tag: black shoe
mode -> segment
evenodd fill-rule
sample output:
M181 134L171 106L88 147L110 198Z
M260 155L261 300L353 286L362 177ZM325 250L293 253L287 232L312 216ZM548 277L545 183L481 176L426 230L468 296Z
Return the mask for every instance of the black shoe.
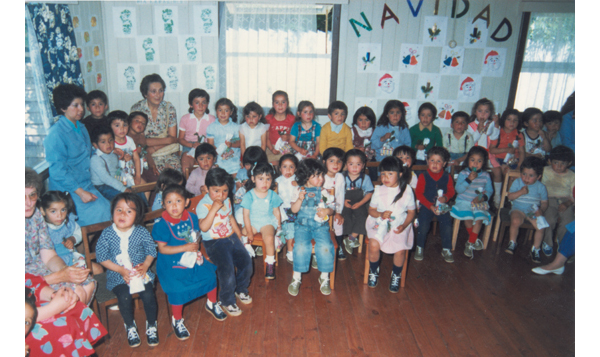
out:
M129 346L133 348L137 347L141 344L141 340L140 340L137 328L134 321L134 325L130 326L125 325L125 330L127 334L127 339Z
M346 256L342 247L340 246L338 249L338 255L337 259L341 261L344 260L346 260L347 256Z
M189 338L190 336L189 332L184 324L184 319L175 320L175 319L172 315L172 325L177 339L181 340L185 340Z
M401 275L397 275L392 272L391 277L390 285L389 287L389 291L393 293L398 293L399 291L400 285Z
M376 271L369 270L368 281L368 286L371 288L373 288L377 286L378 284L379 273L379 269L378 267Z
M275 277L274 264L267 264L266 269L266 271L265 278L270 279L275 279Z
M530 251L531 258L534 263L541 263L540 253L540 249L536 249L532 248L531 253Z
M160 343L159 342L157 331L157 322L155 321L151 324L150 325L148 321L146 321L146 332L148 345L152 347L156 346Z

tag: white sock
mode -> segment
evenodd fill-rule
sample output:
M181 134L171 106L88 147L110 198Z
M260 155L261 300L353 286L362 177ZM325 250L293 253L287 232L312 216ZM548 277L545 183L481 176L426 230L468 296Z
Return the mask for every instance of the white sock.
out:
M493 182L494 192L494 200L499 202L502 188L502 182Z
M329 279L329 275L330 273L325 272L321 272L320 279L321 277L321 280Z
M301 272L295 272L294 270L293 275L293 280L301 281Z
M213 307L213 303L207 299L206 304L211 310Z
M266 255L265 262L268 264L274 264L275 262L275 256L273 255L268 255L267 257Z

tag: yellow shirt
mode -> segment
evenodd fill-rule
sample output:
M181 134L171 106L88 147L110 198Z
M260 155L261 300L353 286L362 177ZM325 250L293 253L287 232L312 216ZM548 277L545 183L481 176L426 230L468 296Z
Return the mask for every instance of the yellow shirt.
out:
M573 198L573 189L575 185L575 174L573 171L569 170L562 174L558 174L553 170L551 166L545 166L541 182L545 185L548 193L548 197L559 198Z
M332 147L336 147L341 149L345 152L353 148L352 139L352 132L349 126L344 123L339 133L336 133L331 130L331 123L327 122L321 129L320 138L320 149L321 155L328 148Z

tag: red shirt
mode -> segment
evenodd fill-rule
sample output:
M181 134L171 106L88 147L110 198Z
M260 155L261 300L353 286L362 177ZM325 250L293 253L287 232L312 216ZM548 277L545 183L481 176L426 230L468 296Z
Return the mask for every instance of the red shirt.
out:
M524 138L515 128L512 132L508 133L505 132L503 128L502 130L501 128L498 140L494 140L490 141L489 148L507 148L509 144L512 144L514 140L518 140L520 148L525 146ZM502 153L498 154L495 154L495 157L503 159L505 158L507 153ZM515 151L514 157L518 158L519 154L518 151Z
M270 126L268 130L269 136L270 141L272 145L275 145L280 137L279 132L285 131L288 135L290 132L292 127L295 122L295 116L291 114L287 115L284 121L279 121L275 119L274 115L268 114L265 118L267 122Z
M417 186L415 191L416 197L425 207L431 210L433 203L428 201L425 197L424 194L426 182L423 173L418 178ZM452 177L449 176L448 181L447 188L444 197L446 197L448 201L455 195L454 183ZM437 173L433 173L428 169L427 171L432 178L437 181L441 178L444 173L444 171Z

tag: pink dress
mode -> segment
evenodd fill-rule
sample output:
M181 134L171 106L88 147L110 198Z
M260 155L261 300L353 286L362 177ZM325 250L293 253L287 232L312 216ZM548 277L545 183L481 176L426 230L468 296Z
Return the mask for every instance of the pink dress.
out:
M404 222L409 210L415 210L415 200L413 190L409 187L406 188L401 198L392 205L392 201L400 191L400 187L389 187L382 185L376 186L370 202L370 207L376 208L378 212L392 211L392 216L399 219L400 224ZM393 254L399 251L412 249L414 238L413 226L411 223L406 229L399 234L393 233L397 226L392 228L384 237L383 242L379 248L383 253ZM377 220L369 215L366 221L366 231L369 238L376 236L377 229L375 228L377 224Z

